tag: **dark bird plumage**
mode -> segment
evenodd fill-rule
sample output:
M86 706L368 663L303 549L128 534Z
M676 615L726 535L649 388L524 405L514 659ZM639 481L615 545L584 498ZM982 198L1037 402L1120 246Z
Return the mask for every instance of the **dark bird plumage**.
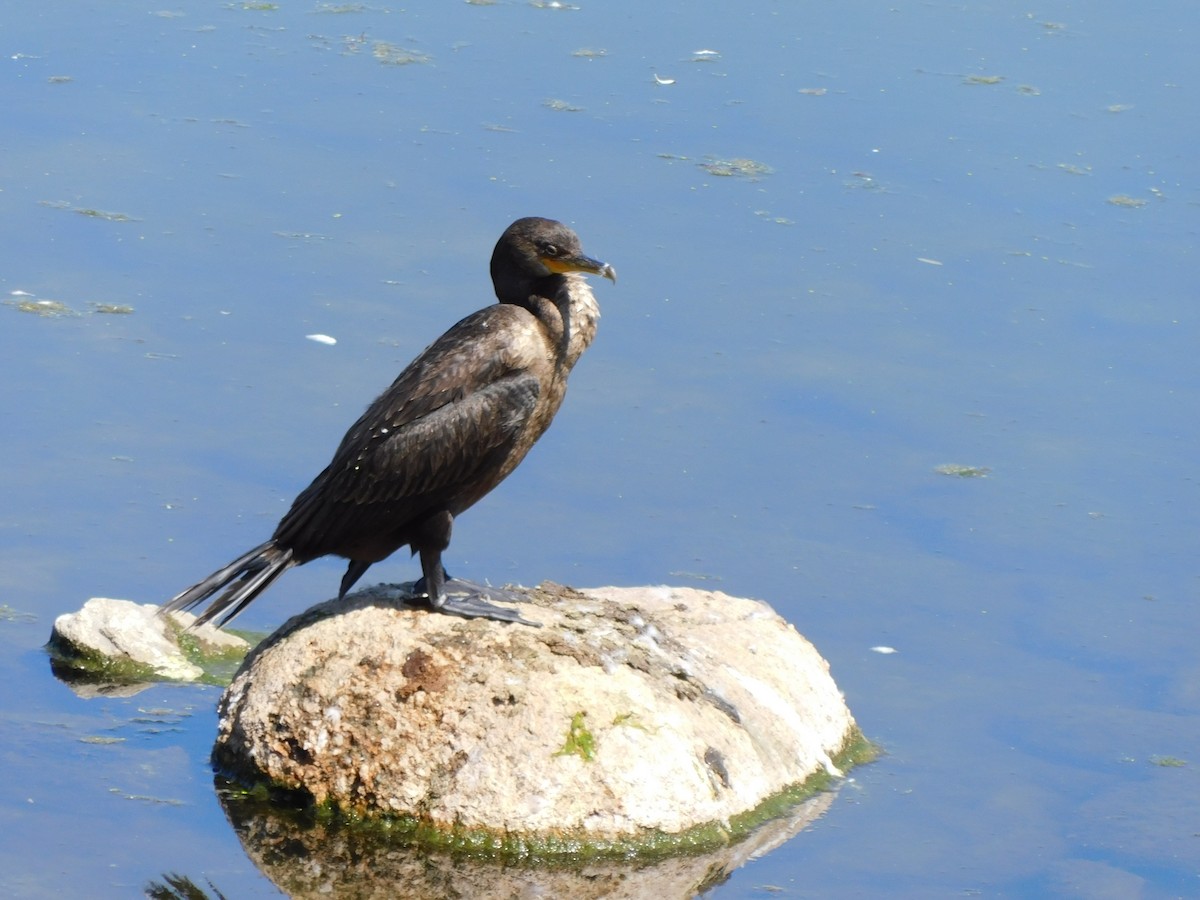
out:
M519 622L519 614L477 598L448 598L441 556L449 544L453 520L509 475L548 426L562 403L569 373L594 336L600 311L582 273L598 274L616 281L613 267L585 256L575 232L557 221L525 217L513 223L498 240L491 261L491 274L498 302L464 318L422 352L370 406L345 435L328 466L298 496L269 539L168 601L163 612L194 608L221 592L197 620L228 622L286 570L322 556L337 555L350 560L338 594L341 599L370 566L406 545L421 558L422 577L417 590L436 610Z

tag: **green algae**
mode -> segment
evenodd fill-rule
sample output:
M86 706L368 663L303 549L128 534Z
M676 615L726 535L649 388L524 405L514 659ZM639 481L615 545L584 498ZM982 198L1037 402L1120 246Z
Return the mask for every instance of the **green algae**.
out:
M572 717L564 745L552 755L554 756L577 755L586 761L592 761L595 756L595 737L585 724L586 712L578 711Z
M245 648L236 647L223 650L213 650L197 639L193 632L171 624L176 630L176 640L187 661L203 670L203 675L196 679L197 682L223 687L227 686L232 680L246 655L256 642L256 638L245 634L240 635L248 641L251 647Z
M44 647L51 658L52 669L57 676L70 681L103 684L135 684L168 680L164 678L150 666L136 662L129 658L108 656L90 648L75 644L55 633Z
M706 854L745 838L762 825L785 816L814 795L834 788L838 778L822 768L803 782L784 789L753 808L722 822L704 823L676 834L650 830L632 836L600 841L578 829L549 833L522 834L456 826L445 828L413 815L368 816L340 808L330 801L314 804L308 792L258 781L242 783L226 774L218 776L218 790L233 821L259 821L278 840L289 827L303 832L315 828L327 828L352 834L361 848L417 847L425 850L526 866L571 867L603 860L653 861L678 856ZM842 749L832 761L842 773L878 758L879 752L855 726L848 734ZM582 724L582 714L575 715L571 725Z
M126 656L111 656L67 640L55 632L44 648L49 655L56 675L68 681L107 685L126 685L178 681L163 674L147 664L137 662ZM194 633L168 618L167 623L185 659L202 670L201 676L186 681L224 687L228 685L248 652L264 635L247 632L228 632L244 638L250 646L217 650L198 639Z

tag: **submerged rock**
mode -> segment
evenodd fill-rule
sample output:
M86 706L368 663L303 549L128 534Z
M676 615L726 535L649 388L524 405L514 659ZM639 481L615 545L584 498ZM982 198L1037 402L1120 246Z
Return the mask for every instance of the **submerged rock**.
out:
M241 658L251 646L244 640L208 625L185 631L196 619L189 613L176 613L169 617L159 616L159 606L111 598L91 598L78 612L61 615L55 620L48 645L60 672L74 672L85 677L115 683L164 680L192 681L203 677L206 670L197 662L205 656Z
M687 588L600 588L582 592L550 584L524 592L523 615L543 628L465 619L402 608L403 588L374 588L294 617L249 656L222 698L214 760L242 780L297 791L344 816L407 823L431 843L484 851L547 854L585 850L632 852L723 842L757 824L774 799L840 775L835 760L862 739L825 662L807 640L762 602Z

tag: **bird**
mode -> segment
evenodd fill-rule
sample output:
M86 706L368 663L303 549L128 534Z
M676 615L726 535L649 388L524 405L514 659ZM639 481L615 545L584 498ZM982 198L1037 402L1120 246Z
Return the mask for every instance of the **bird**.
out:
M586 274L617 280L613 266L585 255L576 232L559 221L528 216L511 223L496 243L489 266L497 301L465 317L420 353L347 431L328 464L296 498L269 539L176 595L160 608L163 613L192 609L211 600L192 627L214 620L224 626L289 569L330 554L349 560L337 597L341 600L370 567L406 545L419 558L422 575L412 589L412 599L438 613L531 624L512 609L487 602L501 594L467 583L471 589L448 594L442 556L449 545L454 520L493 489L514 470L545 431L562 404L570 372L594 338L600 313Z

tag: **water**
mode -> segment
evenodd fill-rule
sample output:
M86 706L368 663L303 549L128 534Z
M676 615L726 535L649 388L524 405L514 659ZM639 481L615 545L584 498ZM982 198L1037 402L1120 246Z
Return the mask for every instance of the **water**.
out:
M447 565L462 576L528 582L697 584L767 599L821 648L862 727L888 754L857 772L817 824L713 890L712 896L1191 896L1200 891L1200 688L1195 451L1200 434L1195 284L1198 195L1196 11L1190 4L1055 3L1032 12L995 5L640 4L615 1L572 9L452 3L411 10L310 4L41 5L4 14L0 191L4 299L58 300L82 315L50 318L0 306L5 369L0 565L3 783L0 894L131 896L168 871L208 879L229 896L275 896L224 820L207 767L216 690L162 686L131 698L77 699L51 677L41 649L54 616L100 594L157 602L263 537L369 399L436 333L489 298L486 258L501 228L522 214L569 220L591 254L615 264L621 282L596 286L606 317L555 426L516 475L459 523ZM340 566L322 561L293 573L239 621L263 630L334 591ZM984 479L937 474L941 464L987 467ZM409 579L415 567L397 558L378 577ZM733 160L757 162L725 176L702 167ZM130 305L133 314L98 313L90 304Z

